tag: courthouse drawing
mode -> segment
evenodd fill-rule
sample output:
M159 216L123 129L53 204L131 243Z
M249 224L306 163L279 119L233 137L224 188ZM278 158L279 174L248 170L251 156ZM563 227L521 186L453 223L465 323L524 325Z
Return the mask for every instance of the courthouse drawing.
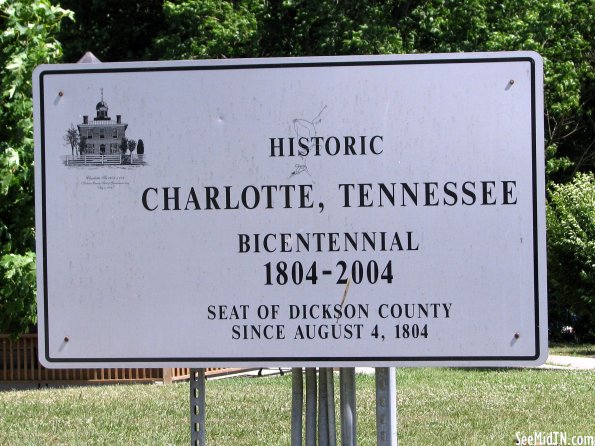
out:
M96 105L96 116L83 115L82 123L77 124L76 129L71 125L64 138L73 151L72 156L64 156L64 164L68 166L81 166L118 165L137 166L146 165L144 150L144 144L142 140L135 141L126 136L128 124L122 121L122 115L117 114L113 120L109 115L109 108L103 97L103 89L101 89L101 99Z
M116 115L115 121L110 118L108 112L108 106L103 97L103 88L101 94L101 99L96 106L96 115L90 122L88 114L83 116L83 122L77 125L80 138L85 140L84 153L98 155L119 154L121 151L121 142L125 135L128 124L122 122L122 115Z

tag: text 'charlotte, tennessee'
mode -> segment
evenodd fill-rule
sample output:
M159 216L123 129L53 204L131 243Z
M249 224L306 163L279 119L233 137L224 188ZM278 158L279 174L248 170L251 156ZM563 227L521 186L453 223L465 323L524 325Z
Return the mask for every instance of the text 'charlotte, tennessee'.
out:
M517 182L513 180L482 180L462 179L460 180L411 182L401 182L393 181L369 183L341 183L336 186L337 199L341 208L435 207L516 205L517 201ZM314 184L272 184L267 185L203 185L147 187L142 192L141 201L143 208L148 211L216 211L290 209L311 209L316 208ZM323 211L323 205L319 202L317 208Z

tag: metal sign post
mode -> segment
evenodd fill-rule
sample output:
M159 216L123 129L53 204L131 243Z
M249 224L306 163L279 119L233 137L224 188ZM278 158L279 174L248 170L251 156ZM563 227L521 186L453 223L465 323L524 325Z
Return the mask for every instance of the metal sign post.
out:
M318 373L318 389L316 382L316 368L306 368L306 446L336 446L336 433L334 383L334 373L332 368L319 368ZM397 446L397 409L395 368L376 368L376 410L377 446ZM340 368L341 446L357 446L356 430L357 411L356 403L355 368ZM204 369L191 369L190 380L190 396L191 446L206 446L206 378ZM292 376L291 446L302 446L303 389L304 388L302 368L293 368Z
M206 419L205 415L206 405L206 383L205 368L199 369L191 369L190 380L190 398L191 414L190 418L191 422L191 446L206 446L206 436L205 423Z
M397 427L397 401L396 378L396 372L395 368L376 368L376 416L377 438L377 446L398 446Z
M328 379L325 368L319 368L319 385L318 408L318 446L329 446L329 429L328 406Z
M317 430L316 420L317 418L317 393L316 372L316 368L306 368L306 442L306 446L316 446Z
M327 400L328 438L328 446L336 446L336 423L335 408L334 379L334 375L333 368L324 368L322 373L326 373L327 389Z
M357 419L356 414L356 401L355 378L355 368L340 368L340 398L341 420L341 446L356 446L356 423Z
M291 425L291 446L302 446L302 431L303 425L302 421L303 409L303 372L302 368L292 368L292 402Z

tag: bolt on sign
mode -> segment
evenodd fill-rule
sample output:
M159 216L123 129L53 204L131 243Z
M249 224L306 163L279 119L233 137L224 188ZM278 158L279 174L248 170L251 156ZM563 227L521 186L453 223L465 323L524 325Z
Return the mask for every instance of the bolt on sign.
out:
M148 366L489 366L541 364L547 356L542 59L534 52L264 59L62 65L42 65L34 72L36 199L40 357L46 367Z

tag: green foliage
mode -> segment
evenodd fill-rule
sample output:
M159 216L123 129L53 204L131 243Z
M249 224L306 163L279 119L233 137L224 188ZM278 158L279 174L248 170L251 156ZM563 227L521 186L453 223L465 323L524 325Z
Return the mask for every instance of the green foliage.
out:
M357 54L383 54L404 52L398 25L399 20L407 11L409 1L371 1L355 0L346 2L328 1L295 1L287 0L282 2L268 2L262 20L261 54L267 56L291 56Z
M579 173L572 182L561 185L552 185L547 210L548 248L550 328L554 337L559 336L564 326L573 326L577 338L586 341L595 340L595 328L593 324L595 317L595 177L594 173L584 174Z
M155 50L160 58L179 59L215 58L230 57L245 57L255 54L258 47L257 16L261 2L254 0L225 1L215 0L185 0L176 2L165 1L163 6L167 27L162 35L156 39Z
M27 332L37 321L36 311L35 262L35 253L28 251L25 255L7 254L0 257L0 277L3 284L0 288L0 333L10 333L15 334Z
M61 54L60 46L55 37L61 20L71 14L57 6L52 6L48 0L30 0L26 1L0 0L0 17L2 28L0 36L0 92L2 99L0 106L0 275L3 279L0 286L0 330L5 329L25 330L35 318L35 310L31 303L35 301L35 288L34 253L33 157L32 88L32 71L38 64L54 62Z

